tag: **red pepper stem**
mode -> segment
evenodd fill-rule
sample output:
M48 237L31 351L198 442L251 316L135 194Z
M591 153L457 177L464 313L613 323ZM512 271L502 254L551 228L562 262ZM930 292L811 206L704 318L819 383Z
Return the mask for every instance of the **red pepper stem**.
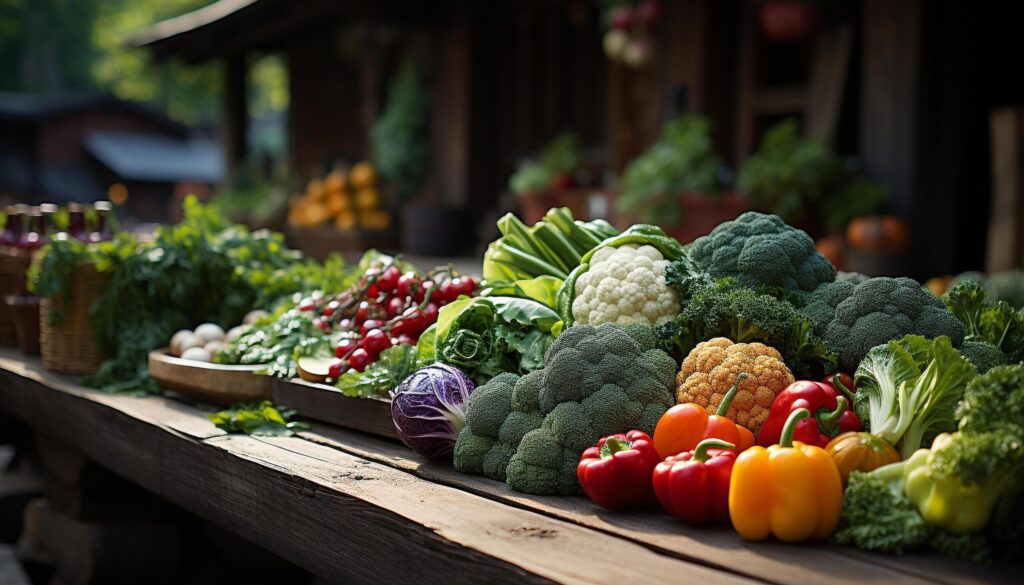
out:
M836 390L843 394L852 404L854 397L852 392L842 383L841 378L841 374L837 372L832 379L832 384Z
M631 442L614 436L607 438L601 450L601 458L610 457L619 451L625 451L631 449Z
M738 391L740 384L750 376L746 373L740 373L736 378L731 388L727 391L715 413L718 416L726 416L729 408L734 398Z
M788 448L793 446L793 436L795 432L797 423L801 420L808 418L810 414L809 410L805 408L799 408L792 412L787 419L782 431L779 442L780 447Z
M695 447L691 461L704 462L709 458L707 451L712 448L721 449L734 449L736 445L720 439L710 438L702 441Z
M837 405L836 409L825 414L818 416L819 424L824 432L830 436L834 436L834 432L840 419L848 408L848 403L845 397L840 395L836 397Z

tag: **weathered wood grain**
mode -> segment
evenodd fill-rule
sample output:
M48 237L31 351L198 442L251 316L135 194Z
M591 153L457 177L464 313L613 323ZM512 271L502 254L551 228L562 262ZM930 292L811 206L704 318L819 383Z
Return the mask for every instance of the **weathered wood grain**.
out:
M979 566L935 555L915 555L900 557L867 553L856 549L825 544L786 545L778 542L746 543L730 527L695 527L685 526L659 511L620 513L603 510L584 498L531 496L512 491L504 484L484 478L458 473L450 466L425 459L399 445L325 426L315 426L311 432L300 433L303 438L337 448L356 455L388 464L425 478L613 534L678 557L705 563L776 583L840 583L861 584L867 581L891 583L912 583L933 582L953 584L1017 583L1020 566Z
M19 378L34 382L41 386L57 390L67 395L77 397L87 397L91 402L113 408L153 425L193 438L202 439L225 434L195 408L166 397L139 397L111 395L93 391L80 385L72 377L55 374L44 369L38 359L24 359L20 352L10 349L0 349L0 370L13 374L16 378L0 385L0 389L4 388L3 384L12 383Z
M470 581L595 583L676 581L682 579L714 583L751 581L741 576L672 558L617 537L440 484L389 466L296 438L271 440L237 436L215 436L202 440L152 420L157 412L176 412L179 417L206 418L203 412L183 406L180 411L164 411L164 401L107 396L43 375L31 378L0 368L0 407L60 440L75 445L82 453L127 479L327 579L344 582L450 582L453 574ZM156 411L139 405L150 401Z

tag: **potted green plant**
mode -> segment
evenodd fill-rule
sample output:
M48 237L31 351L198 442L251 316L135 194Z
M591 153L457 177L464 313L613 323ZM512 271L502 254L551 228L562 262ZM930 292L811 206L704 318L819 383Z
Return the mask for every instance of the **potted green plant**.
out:
M570 196L568 192L575 186L574 173L580 165L581 157L578 136L569 132L563 132L545 145L536 159L523 160L509 179L509 188L517 197L521 217L530 225L539 221L550 208L568 206L576 217L583 217L582 202Z
M616 202L616 210L625 216L618 222L625 224L637 220L662 226L668 233L682 242L687 242L707 233L721 222L731 219L749 207L745 199L731 192L721 192L718 176L722 163L712 147L710 135L711 123L698 115L684 115L668 123L663 129L660 140L626 166L619 183L620 192Z
M787 119L770 128L763 137L757 152L745 162L738 173L737 187L747 195L756 209L778 215L791 224L797 225L815 237L820 237L819 245L837 265L841 265L846 248L843 236L847 226L854 218L874 213L884 206L889 192L883 185L868 180L838 157L822 142L802 136L794 119Z
M371 129L370 137L373 160L380 175L386 182L389 191L400 207L402 250L415 254L440 255L456 253L463 243L464 230L460 229L461 217L460 210L437 203L425 188L430 135L431 95L422 80L415 62L408 58L390 84L387 101L381 114ZM423 195L415 201L410 200L418 195Z

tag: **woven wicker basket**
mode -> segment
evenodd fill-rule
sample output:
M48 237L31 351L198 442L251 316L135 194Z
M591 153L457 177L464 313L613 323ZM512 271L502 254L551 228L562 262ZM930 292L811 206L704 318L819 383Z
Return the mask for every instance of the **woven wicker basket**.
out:
M24 294L26 285L26 273L31 261L31 253L23 250L0 245L0 300L9 295ZM17 346L17 336L14 321L13 310L4 303L0 303L0 346Z
M40 306L40 346L43 364L46 369L57 372L71 374L88 374L94 372L104 358L94 336L89 317L89 311L98 295L98 289L105 281L108 275L98 273L91 264L81 264L75 268L72 274L70 289L71 296L63 310L63 316L56 325L47 324L54 305L63 301L59 298L51 299L42 299Z

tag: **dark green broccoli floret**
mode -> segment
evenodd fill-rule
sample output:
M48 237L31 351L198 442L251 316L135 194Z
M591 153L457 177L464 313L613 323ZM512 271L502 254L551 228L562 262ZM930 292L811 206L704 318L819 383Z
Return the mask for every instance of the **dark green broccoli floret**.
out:
M833 282L837 272L830 262L816 250L813 240L804 231L788 226L779 216L747 212L733 220L720 224L709 235L697 238L687 250L695 265L715 278L732 277L750 288L769 287L807 292L812 291L822 283Z
M781 353L786 363L797 377L819 378L835 370L836 359L813 333L811 323L790 304L767 294L761 294L724 279L716 282L704 277L696 277L680 284L677 289L681 298L682 311L675 320L661 325L655 331L663 349L670 351L679 362L699 343L715 337L725 337L737 343L760 342L775 348Z
M989 299L993 301L1004 301L1020 311L1024 306L1024 270L1018 269L1012 269L994 273L988 276L981 272L971 271L962 273L952 280L951 287L965 281L974 281L982 284Z
M828 348L837 354L840 369L847 372L855 371L859 363L871 348L911 334L932 338L945 335L950 338L954 346L959 347L964 337L964 328L957 318L935 297L910 278L876 277L859 284L840 282L824 284L808 295L806 305L798 311L811 321L814 333L820 337Z
M843 495L843 510L839 528L835 535L837 541L842 544L855 546L863 549L900 554L923 547L927 543L932 531L931 527L924 521L910 501L903 495L902 466L885 466L871 473L855 471L850 473L847 487Z
M528 432L538 428L543 421L543 416L539 411L538 399L541 382L541 372L534 372L521 377L508 373L500 374L475 390L471 396L466 412L466 425L460 433L455 444L453 461L456 469L463 472L483 475L504 482L507 465L522 439Z
M678 366L669 355L653 347L655 340L651 328L641 325L632 325L624 329L608 324L597 327L578 325L566 329L550 348L545 360L545 367L520 378L510 374L499 375L472 393L467 408L466 425L456 441L454 459L456 469L506 481L512 489L537 494L567 494L580 492L574 471L580 454L602 437L635 429L651 432L660 417L673 402L674 378Z
M1001 365L1005 365L1009 363L1007 356L996 347L988 342L967 339L963 343L959 351L976 367L978 374L984 374L992 368Z
M1024 355L1024 315L1020 314L1006 301L992 301L983 283L972 280L965 280L954 285L943 295L942 300L946 307L964 324L966 341L982 342L993 347L1006 356L1001 362L997 360L992 364L1020 362Z

